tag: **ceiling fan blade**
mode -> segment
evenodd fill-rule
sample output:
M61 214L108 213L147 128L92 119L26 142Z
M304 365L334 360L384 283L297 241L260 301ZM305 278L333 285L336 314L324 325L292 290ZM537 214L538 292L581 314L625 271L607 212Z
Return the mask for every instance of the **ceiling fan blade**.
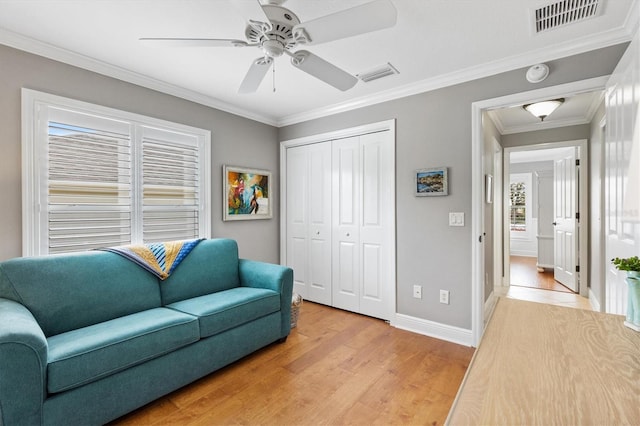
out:
M247 42L241 40L231 39L218 39L196 38L140 38L139 40L144 43L152 44L156 44L164 46L187 47L242 47L249 46Z
M353 87L357 82L357 78L314 54L305 50L300 50L292 54L292 65L328 84L342 91L345 91Z
M239 94L247 94L256 92L260 84L274 61L270 58L259 58L254 61L242 82L238 91Z
M310 21L301 23L295 26L293 30L294 34L303 30L305 34L309 39L308 44L317 44L358 35L391 27L395 25L397 17L397 12L390 0L375 0L368 3L318 18Z

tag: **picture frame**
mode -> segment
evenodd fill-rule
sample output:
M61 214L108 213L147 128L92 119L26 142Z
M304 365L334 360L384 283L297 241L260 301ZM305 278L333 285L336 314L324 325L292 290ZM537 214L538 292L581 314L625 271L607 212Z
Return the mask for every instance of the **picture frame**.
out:
M272 183L271 172L264 170L251 168L223 165L223 221L251 220L272 218Z
M419 169L415 171L415 179L414 188L415 196L421 197L430 196L444 196L448 195L448 172L447 167L436 167L434 168L429 168Z
M493 177L491 174L487 174L486 176L485 174L485 189L486 203L489 204L493 203L493 194L494 192Z

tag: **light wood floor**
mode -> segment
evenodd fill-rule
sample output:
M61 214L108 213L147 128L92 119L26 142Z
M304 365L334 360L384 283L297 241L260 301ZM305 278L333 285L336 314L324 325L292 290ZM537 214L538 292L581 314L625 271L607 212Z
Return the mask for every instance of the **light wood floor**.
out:
M511 285L563 292L573 293L570 289L561 284L554 279L554 274L553 270L546 269L542 272L537 271L537 258L533 257L517 256L510 256L510 277Z
M438 425L443 424L474 352L473 348L462 346L394 328L382 321L304 301L298 323L285 343L272 345L116 421L113 425L307 425L340 424L393 425L407 424Z
M538 273L536 266L536 259L531 257L514 256L510 256L510 264L511 286L496 288L496 296L503 296L509 298L515 299L588 310L592 310L592 307L588 299L573 292L567 288L556 282L559 288L553 289L554 285L548 282L553 280L553 272ZM516 285L515 283L528 284L530 285Z

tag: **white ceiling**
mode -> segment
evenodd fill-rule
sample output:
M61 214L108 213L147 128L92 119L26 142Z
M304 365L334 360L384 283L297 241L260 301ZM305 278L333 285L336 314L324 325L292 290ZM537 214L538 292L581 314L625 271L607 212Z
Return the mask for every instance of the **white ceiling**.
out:
M266 77L256 94L238 95L237 90L251 62L261 55L256 48L201 48L151 47L137 41L142 37L244 38L246 11L252 9L253 0L0 0L0 43L52 58L277 126L289 124L346 110L535 64L629 40L638 19L639 0L603 0L603 12L597 17L540 34L534 34L532 10L556 0L392 0L398 12L396 25L388 29L308 47L312 52L354 75L389 62L401 73L369 83L358 82L352 90L342 92L292 67L287 57L277 58L274 94L271 74ZM284 4L304 22L330 13L366 3L370 0L289 0Z

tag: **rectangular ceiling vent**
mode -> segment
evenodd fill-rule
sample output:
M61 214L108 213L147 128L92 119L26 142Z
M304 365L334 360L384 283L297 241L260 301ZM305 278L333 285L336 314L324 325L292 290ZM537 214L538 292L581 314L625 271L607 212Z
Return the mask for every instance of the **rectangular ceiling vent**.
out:
M597 16L602 8L602 2L605 0L562 0L535 10L535 23L536 33L545 32L563 26L579 22Z
M389 63L376 67L377 68L361 73L355 75L364 82L369 82L385 77L396 74L399 74L398 70Z

